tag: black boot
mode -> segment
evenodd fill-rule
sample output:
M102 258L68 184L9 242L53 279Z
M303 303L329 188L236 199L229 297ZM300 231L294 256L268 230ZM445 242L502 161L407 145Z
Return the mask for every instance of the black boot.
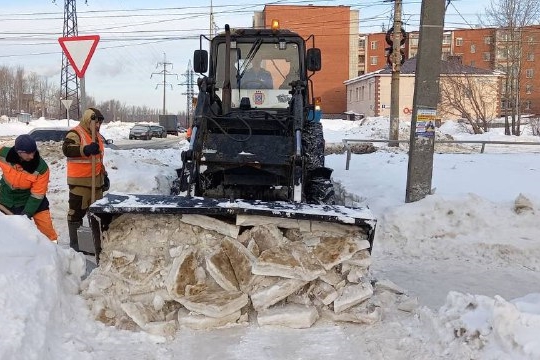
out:
M70 247L76 251L79 251L78 237L77 230L81 225L82 227L82 221L76 222L74 222L68 221L68 226L70 242Z

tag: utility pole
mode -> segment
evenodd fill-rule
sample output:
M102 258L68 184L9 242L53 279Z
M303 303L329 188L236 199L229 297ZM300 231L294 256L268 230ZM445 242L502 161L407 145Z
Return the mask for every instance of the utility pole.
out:
M437 117L437 107L439 99L439 82L441 62L445 7L445 0L422 0L419 40L419 49L416 59L415 81L409 150L409 156L405 202L412 202L420 200L431 193L431 185L433 168L434 132L430 130L429 123L434 124Z
M390 116L389 137L389 146L398 147L399 145L399 119L400 113L399 96L401 61L401 52L402 38L405 40L402 36L401 24L402 12L402 0L394 0L394 17L392 49L392 58L391 95L391 102L390 106L391 110Z
M185 83L181 83L177 85L185 85L187 88L186 92L182 93L182 95L186 95L187 99L186 114L186 121L187 119L186 129L192 125L193 107L193 102L195 93L194 91L194 87L196 83L194 79L194 72L192 66L191 59L188 63L188 67L184 75L185 77Z
M210 7L209 26L209 38L212 39L214 35L213 31L214 27L214 23L213 6L213 2L214 1L210 0Z
M160 85L163 86L163 104L162 115L167 115L166 108L166 91L167 85L171 86L171 90L172 88L172 84L168 83L167 82L167 76L172 75L176 75L176 76L178 80L178 75L174 73L170 73L167 69L168 65L172 67L172 63L166 61L166 55L164 52L164 61L157 64L156 68L163 66L163 70L159 72L151 74L151 79L153 75L162 75L163 77L163 82L160 84L156 84L156 90Z

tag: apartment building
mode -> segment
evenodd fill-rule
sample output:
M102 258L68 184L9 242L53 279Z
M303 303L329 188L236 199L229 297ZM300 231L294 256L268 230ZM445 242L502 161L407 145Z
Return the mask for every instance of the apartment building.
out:
M346 110L346 90L343 84L347 79L357 76L358 62L358 57L353 54L359 53L358 42L358 29L359 19L357 10L352 10L347 6L320 6L266 5L263 11L254 13L254 28L269 28L273 19L279 20L281 28L291 30L300 34L305 40L312 34L315 38L308 41L308 46L314 43L316 47L321 49L322 57L322 69L312 77L314 88L314 96L321 97L323 112L328 116L343 114Z
M519 80L519 92L512 96L510 85L506 87L503 80L498 107L500 117L509 111L509 101L516 101L521 105L520 109L522 113L540 114L540 61L540 27L536 25L523 28L514 34L505 29L489 28L444 30L442 44L442 60L459 60L462 64L478 68L493 71L497 70L506 73L513 70ZM386 33L375 33L371 34L360 34L358 43L365 46L359 49L357 60L364 60L364 64L358 64L357 75L367 74L387 67L386 59L387 57L385 37ZM419 32L409 32L403 48L406 58L415 57L418 51ZM510 62L508 54L517 52L520 56L519 61Z

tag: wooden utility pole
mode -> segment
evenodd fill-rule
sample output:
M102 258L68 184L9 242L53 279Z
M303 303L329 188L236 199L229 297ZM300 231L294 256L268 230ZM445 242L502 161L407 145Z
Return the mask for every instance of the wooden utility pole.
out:
M394 0L394 20L392 41L392 52L391 56L392 64L391 91L390 117L389 136L389 140L399 140L399 118L400 114L399 97L399 87L401 63L401 44L402 38L401 29L402 7L402 0ZM388 145L396 147L399 146L399 142L395 141L390 141Z
M439 82L441 62L445 6L445 0L422 0L419 40L419 49L416 59L415 83L411 124L409 156L405 202L414 202L422 199L431 192L431 186L433 167L434 137L434 125L437 118L437 108L439 97Z

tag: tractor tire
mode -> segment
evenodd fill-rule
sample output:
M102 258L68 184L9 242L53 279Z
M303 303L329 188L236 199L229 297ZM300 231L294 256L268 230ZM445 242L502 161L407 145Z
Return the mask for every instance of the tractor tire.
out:
M324 167L324 152L325 144L324 140L322 124L319 122L306 122L304 130L303 135L304 154L306 166L306 170L310 171L317 168Z
M321 122L307 122L304 129L303 138L305 167L307 174L307 180L304 192L307 203L320 204L335 204L335 194L333 184L330 177L332 170L325 168L325 143L323 133L323 128Z

